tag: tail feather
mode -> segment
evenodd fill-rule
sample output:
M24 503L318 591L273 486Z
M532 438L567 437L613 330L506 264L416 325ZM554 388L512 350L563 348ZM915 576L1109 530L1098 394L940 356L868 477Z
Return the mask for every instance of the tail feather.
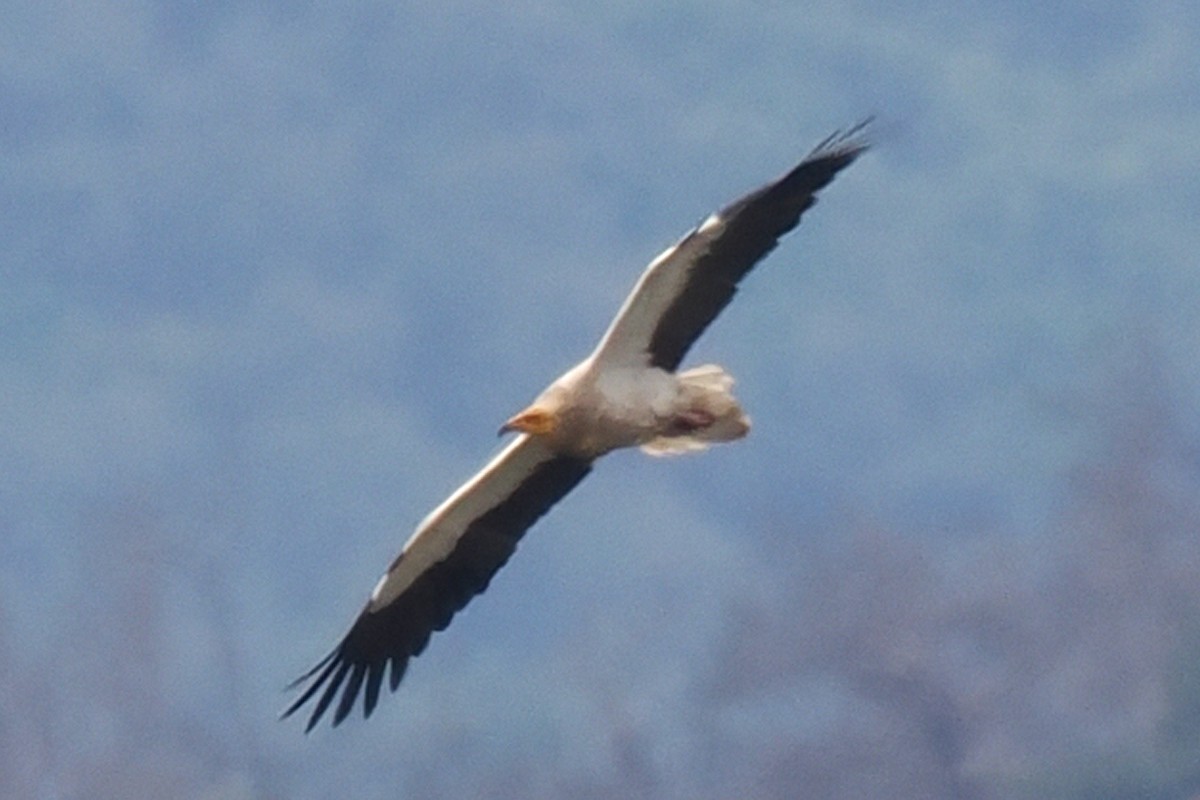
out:
M700 413L711 417L713 421L703 427L678 434L661 435L642 445L642 451L655 456L673 455L702 451L714 443L732 441L743 437L749 432L750 422L732 393L733 378L718 365L704 365L678 374L679 389L678 412Z

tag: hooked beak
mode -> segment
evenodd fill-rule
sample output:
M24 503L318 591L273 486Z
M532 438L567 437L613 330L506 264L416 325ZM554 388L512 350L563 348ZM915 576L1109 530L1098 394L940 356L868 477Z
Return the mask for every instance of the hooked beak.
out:
M545 435L553 432L556 426L556 418L552 413L542 408L534 406L526 409L511 418L500 427L498 434L500 436L510 432L519 432L534 435Z

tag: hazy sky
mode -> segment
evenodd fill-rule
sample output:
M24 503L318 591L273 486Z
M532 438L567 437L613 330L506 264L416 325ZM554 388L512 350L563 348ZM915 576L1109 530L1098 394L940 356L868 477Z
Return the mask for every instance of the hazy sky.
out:
M497 425L591 347L648 259L714 209L790 167L826 134L873 114L873 150L836 181L694 350L692 364L715 359L732 370L756 427L745 443L669 462L618 453L536 528L487 594L438 638L368 725L352 723L319 745L341 757L313 786L382 753L411 757L466 718L486 738L515 730L567 739L563 753L588 753L588 717L569 688L545 695L571 659L588 659L653 709L672 702L675 671L706 643L728 599L773 584L778 549L804 547L803 532L837 517L874 520L915 536L946 537L948 553L990 534L1038 537L1097 433L1095 409L1119 359L1161 361L1176 411L1194 433L1200 389L1200 13L1191 2L1139 3L443 3L412 11L405 4L149 3L8 3L0 15L0 623L29 668L49 658L89 592L115 592L150 568L166 575L171 687L156 689L203 721L213 636L195 598L222 595L249 687L233 701L241 725L285 755L315 747L294 725L277 725L281 686L331 647L413 525L494 450ZM160 532L144 561L113 570L129 528Z

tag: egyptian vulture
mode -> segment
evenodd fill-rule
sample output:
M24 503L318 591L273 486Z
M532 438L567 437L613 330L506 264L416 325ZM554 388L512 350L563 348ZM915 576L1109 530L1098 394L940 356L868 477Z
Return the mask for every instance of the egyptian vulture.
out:
M311 730L336 701L331 724L338 725L350 713L361 692L365 717L375 710L386 672L390 689L396 690L412 657L421 654L433 632L443 630L472 597L484 591L494 574L508 561L524 533L588 474L597 458L615 449L636 446L655 454L685 452L746 436L750 424L731 392L733 380L721 367L709 365L676 372L688 349L733 297L742 278L796 226L819 192L866 149L862 123L825 139L791 171L713 214L649 264L591 355L549 385L527 408L510 418L499 430L518 434L504 449L422 521L378 583L346 636L325 658L290 686L304 690L282 713L285 718L315 699L305 731Z

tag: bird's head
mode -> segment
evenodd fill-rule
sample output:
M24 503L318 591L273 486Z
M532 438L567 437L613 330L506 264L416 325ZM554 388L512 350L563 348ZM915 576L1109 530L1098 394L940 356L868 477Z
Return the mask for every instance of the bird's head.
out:
M550 435L557 429L558 417L553 408L535 403L512 417L502 425L499 431L500 435L510 432L520 432L540 436Z

